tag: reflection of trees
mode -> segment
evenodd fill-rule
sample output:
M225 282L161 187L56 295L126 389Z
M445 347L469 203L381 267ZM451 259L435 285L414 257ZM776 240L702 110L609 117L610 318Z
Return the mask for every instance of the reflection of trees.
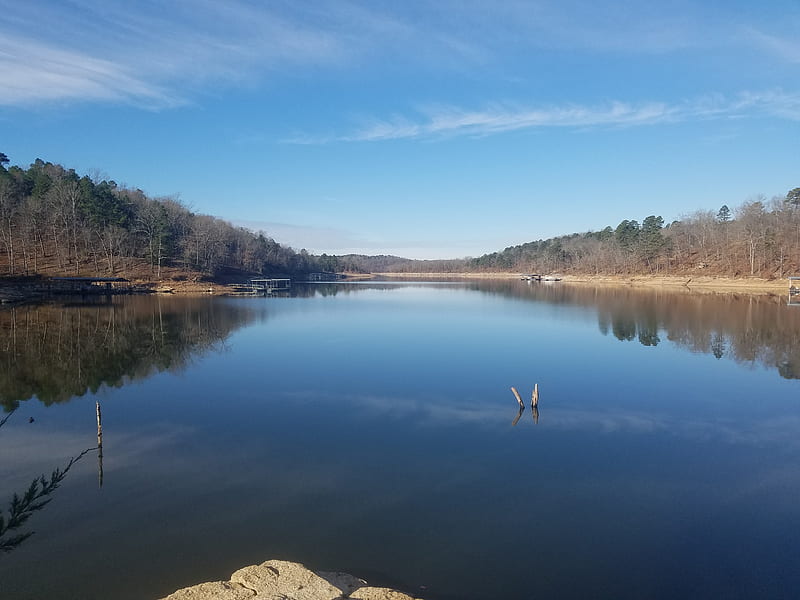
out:
M612 321L612 330L615 337L621 341L631 341L635 339L636 335L636 323L625 314L618 314L613 316Z
M590 301L598 307L598 324L601 332L606 335L610 321L615 337L621 340L637 339L643 345L654 346L660 343L662 336L679 346L695 352L712 354L719 359L725 356L741 363L756 363L775 368L783 378L800 378L800 313L786 307L780 298L769 296L749 296L671 292L624 289L592 290ZM575 302L587 297L586 290L571 287Z
M693 352L712 354L718 358L726 357L741 363L753 363L775 368L783 378L800 378L800 310L786 306L783 296L695 293L689 291L645 289L620 286L546 285L509 280L471 282L466 285L487 293L552 304L596 307L599 331L604 335L611 333L618 339L625 341L638 340L642 345L655 346L665 339Z
M328 283L293 284L291 292L292 297L312 298L318 296L324 297L354 294L369 289L373 290L378 289L398 289L398 284L376 281L370 281L366 282L342 282L336 283L332 282Z
M715 333L712 335L711 346L711 351L716 358L720 359L726 354L727 343L724 336L719 333Z
M618 286L592 286L564 284L548 285L511 280L465 281L464 287L488 294L550 304L583 306L597 309L598 328L603 335L611 333L618 339L627 341L638 340L643 345L654 346L666 339L693 352L708 353L720 358L724 356L740 363L754 363L773 368L784 378L800 378L800 310L785 306L785 298L766 295L692 293L688 291L647 289Z
M50 305L17 307L0 312L0 404L9 411L21 401L35 397L47 404L66 401L89 391L95 392L103 385L119 388L127 380L142 379L162 370L180 370L194 355L217 349L231 333L256 318L254 312L246 307L207 298L116 297L110 303L64 306Z
M96 448L89 448L77 456L70 459L63 469L55 468L49 477L42 475L34 479L27 489L22 495L14 494L7 510L7 515L0 511L0 552L6 553L12 551L36 532L28 531L21 533L16 533L28 520L34 513L42 509L52 500L51 495L59 486L73 465L89 452Z
M712 294L675 290L644 289L621 286L598 287L566 284L548 285L506 279L453 281L466 288L486 294L557 305L573 305L596 309L600 332L604 335L612 334L621 341L637 340L644 346L656 346L665 339L693 352L713 354L717 358L726 357L741 363L756 363L775 368L783 378L800 378L800 310L786 307L784 298L764 295ZM302 293L309 296L351 293L369 289L396 289L398 284L377 282L360 284L325 284L310 286ZM409 281L408 285L424 285L417 281Z
M42 475L33 479L25 492L21 494L14 493L6 511L0 510L0 553L8 553L15 549L36 532L32 530L23 532L18 531L34 513L43 509L52 499L51 495L60 485L74 464L90 452L97 450L98 454L99 484L102 488L102 430L99 404L97 404L97 420L98 446L94 448L88 448L76 456L71 458L63 469L55 468L49 477ZM13 408L0 422L0 428L10 419L17 409Z

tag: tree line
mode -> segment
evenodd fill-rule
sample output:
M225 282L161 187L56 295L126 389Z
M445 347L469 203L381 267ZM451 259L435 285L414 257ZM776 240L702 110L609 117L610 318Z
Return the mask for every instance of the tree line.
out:
M641 221L625 219L615 227L533 241L475 258L443 260L415 260L393 256L315 255L283 246L262 232L256 233L211 216L195 213L174 197L149 197L141 190L118 185L113 180L80 176L73 170L38 159L26 169L16 166L7 167L8 157L0 152L0 276L37 273L125 275L144 264L152 277L160 278L165 266L217 276L231 268L251 273L299 275L310 272L408 272L431 273L475 271L508 271L610 275L706 273L710 275L780 277L800 271L800 187L789 191L784 197L754 198L731 210L726 204L717 211L698 211L667 224L661 216L649 215Z
M144 265L152 276L160 278L166 266L216 275L228 268L263 274L296 274L324 270L318 258L303 250L299 252L279 244L262 232L256 233L211 216L195 213L174 197L149 197L141 190L121 186L112 180L79 175L72 169L38 159L26 169L18 166L7 167L8 157L0 152L0 245L4 260L0 261L0 274L19 275L43 272L67 275L93 274L123 275Z
M782 197L750 199L733 210L724 204L718 211L698 211L665 225L662 216L649 215L640 223L636 220L624 220L615 227L608 226L597 232L578 233L525 243L466 261L466 269L481 271L504 271L513 270L542 273L556 272L590 274L680 274L700 272L716 275L739 276L780 277L800 271L800 188L795 188Z
M667 224L659 215L649 215L641 221L626 218L615 227L608 226L600 230L566 235L524 243L475 258L444 260L416 260L384 255L375 256L351 255L326 257L326 264L333 270L360 272L430 273L455 272L494 272L565 273L607 275L639 275L643 274L676 275L699 273L736 277L747 276L775 278L800 271L800 188L795 188L782 197L752 199L733 209L724 204L718 211L700 210Z

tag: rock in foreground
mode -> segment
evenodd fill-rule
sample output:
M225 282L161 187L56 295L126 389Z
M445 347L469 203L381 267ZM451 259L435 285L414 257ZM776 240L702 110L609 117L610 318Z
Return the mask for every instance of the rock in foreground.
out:
M271 560L258 565L249 566L236 571L228 582L208 582L176 591L162 600L243 600L250 599L285 600L341 600L349 598L360 600L418 600L403 593L386 588L371 587L363 580L344 573L328 572L315 573L298 563L276 560Z

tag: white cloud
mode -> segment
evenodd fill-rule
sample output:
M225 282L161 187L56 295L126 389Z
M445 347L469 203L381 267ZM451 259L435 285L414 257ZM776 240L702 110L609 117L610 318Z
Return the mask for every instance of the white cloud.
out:
M800 121L800 93L787 93L780 91L761 92L744 92L733 98L710 96L675 104L657 102L639 103L614 102L599 106L587 106L572 104L561 106L525 107L509 104L496 104L484 110L469 110L456 107L444 107L419 112L416 119L406 116L393 116L384 120L372 119L365 125L351 133L339 136L300 136L286 141L290 143L323 143L333 141L362 142L401 139L429 138L433 139L458 136L485 136L512 131L547 128L627 127L724 118L738 118L750 116L765 116Z
M262 232L276 241L296 249L304 248L313 253L346 253L350 247L368 247L372 244L350 231L333 227L320 227L296 225L276 222L238 219L231 222L235 225L246 228L256 232Z
M130 4L76 0L69 4L34 2L0 6L4 18L0 23L0 105L27 105L34 102L85 100L127 102L153 109L185 103L201 86L223 82L249 86L253 78L277 65L328 64L341 59L345 52L341 39L317 23L309 23L268 8L255 8L247 2L177 2L162 6L142 4L133 9Z
M314 254L324 253L341 255L350 254L360 254L373 255L377 253L417 259L439 259L443 257L456 258L481 255L492 248L502 244L504 240L496 240L492 242L485 240L467 240L455 241L445 246L441 246L441 240L414 239L410 240L388 239L367 239L343 228L306 226L275 222L237 219L231 221L235 226L244 227L256 232L262 231L277 242L298 249L303 248Z
M94 58L79 52L61 49L19 38L6 36L0 40L0 75L1 85L0 104L9 105L24 104L33 101L68 100L105 100L128 101L151 106L171 106L181 102L168 91L140 79L128 72L125 66L109 60Z
M743 28L745 36L752 40L755 44L772 54L792 64L800 64L800 42L796 39L788 39L778 36L766 33L753 28Z
M736 25L752 16L735 8L705 12L689 4L678 6L621 0L599 4L580 0L556 2L463 2L456 0L399 3L334 0L258 3L245 0L177 0L167 3L145 0L133 4L116 0L20 1L0 0L0 104L26 106L39 101L91 101L126 102L149 107L167 107L187 102L203 90L225 85L256 86L276 72L293 73L302 68L406 64L430 73L454 70L474 76L476 71L495 74L516 57L548 49L635 56L693 51L722 52L732 61L757 47L791 64L800 63L800 45L793 39L765 32L776 18L767 11L758 28ZM635 122L670 118L661 105L622 105L614 107L562 107L517 113L506 108L449 115L449 120L422 122L396 117L375 122L352 136L367 139L409 138L452 129L494 132L517 128L519 121L572 123ZM505 71L501 76L512 78L519 73ZM305 142L318 143L316 135Z

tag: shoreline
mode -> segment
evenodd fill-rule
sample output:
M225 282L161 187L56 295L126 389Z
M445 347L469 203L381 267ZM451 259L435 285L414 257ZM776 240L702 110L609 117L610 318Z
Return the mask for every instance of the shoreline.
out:
M735 278L710 276L692 277L662 276L565 276L563 281L569 283L638 287L680 290L703 293L735 293L758 294L788 294L789 285L787 279L771 280L756 278Z
M787 294L789 285L787 278L770 280L756 277L738 278L719 276L668 276L646 275L562 275L560 283L591 285L637 287L690 291L705 293L711 292L726 293L771 294ZM467 272L434 274L428 273L373 273L377 277L384 277L390 279L483 279L520 279L520 273L472 273Z
M558 283L594 286L631 287L700 293L727 293L783 295L789 292L789 284L787 278L770 280L756 277L736 278L716 276L603 275L563 275ZM122 295L146 294L236 296L240 295L232 285L226 283L171 280L152 281L132 280L128 289L116 289L109 293ZM520 280L520 273L498 272L487 273L479 272L458 272L454 273L379 273L351 275L340 281L401 280L419 281L424 280L440 281L475 280ZM22 302L34 302L71 292L64 290L55 290L43 280L25 282L0 280L0 304L14 304ZM93 295L102 295L110 292L98 289L89 291L77 292Z

